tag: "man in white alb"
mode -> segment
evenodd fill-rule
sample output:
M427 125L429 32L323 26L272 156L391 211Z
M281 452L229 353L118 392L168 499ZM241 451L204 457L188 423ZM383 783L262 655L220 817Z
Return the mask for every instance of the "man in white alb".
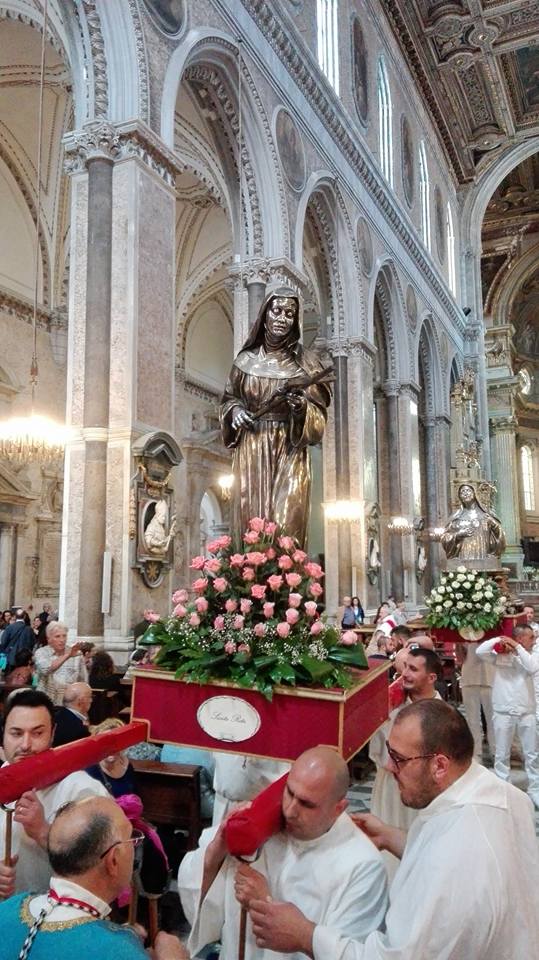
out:
M396 719L390 735L389 762L399 786L403 803L420 811L407 834L367 814L354 818L381 849L388 849L402 859L390 891L390 904L385 920L385 929L357 939L343 936L304 913L293 903L253 901L249 910L258 944L265 949L322 960L531 960L537 956L539 940L539 860L532 805L523 792L494 776L490 771L473 761L474 740L464 718L452 707L440 700L423 700L405 707Z
M458 644L457 654L461 662L461 678L460 682L463 704L466 718L474 739L474 757L478 762L482 763L483 739L483 729L481 715L482 710L485 718L488 744L491 754L494 755L495 743L493 726L492 689L494 673L494 667L487 659L477 657L478 642L469 642Z
M205 945L218 939L222 941L221 960L237 960L241 904L248 907L254 897L290 898L300 905L307 915L345 936L362 938L380 926L387 906L387 883L381 857L371 841L355 827L345 810L349 779L346 764L330 747L318 747L303 753L292 766L282 800L284 828L266 842L251 865L239 862L226 854L223 826L203 832L200 849L186 855L180 866L178 882L183 908L193 927L188 945L193 957ZM258 948L248 922L246 940L246 960L278 960L281 955Z

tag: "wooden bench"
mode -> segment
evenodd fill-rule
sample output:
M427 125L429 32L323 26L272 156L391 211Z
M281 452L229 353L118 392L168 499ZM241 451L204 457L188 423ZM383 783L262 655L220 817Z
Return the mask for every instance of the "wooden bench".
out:
M136 792L141 797L144 807L144 818L156 826L169 826L185 832L187 839L186 850L195 849L203 826L200 809L200 766L187 764L163 763L158 760L131 760L135 772Z

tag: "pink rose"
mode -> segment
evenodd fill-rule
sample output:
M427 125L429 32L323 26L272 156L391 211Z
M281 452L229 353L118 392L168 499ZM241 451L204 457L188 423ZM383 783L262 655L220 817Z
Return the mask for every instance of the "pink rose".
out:
M289 606L295 608L299 608L303 598L301 594L297 593L290 593L288 599Z
M258 551L246 553L246 561L255 567L262 564L266 562L266 554Z
M203 569L206 562L206 558L201 555L194 557L189 565L191 569L199 570Z
M288 608L285 614L285 618L289 624L293 625L297 623L300 617L299 611L294 608Z
M250 647L248 643L240 643L238 647L238 652L248 654L252 651L250 651Z
M309 561L311 562L306 563L304 568L307 574L311 577L315 579L319 579L325 576L321 566L315 562Z
M221 561L215 557L207 560L205 564L205 570L212 573L218 573L221 569Z
M293 563L292 558L285 554L278 558L277 562L280 569L285 570L289 570L293 567Z
M263 613L266 618L272 618L274 611L275 603L266 601L263 605Z
M284 639L289 635L290 631L290 624L287 622L281 622L277 624L276 630L279 636Z
M200 619L199 617L196 613L192 613L189 618L189 625L193 627L196 627L200 625Z
M227 641L224 646L224 649L227 654L231 655L235 653L237 648L235 642L233 641Z
M172 600L173 604L184 603L188 600L189 595L187 589L178 589L172 596Z
M239 553L231 555L229 562L231 567L241 567L244 562L244 555Z
M302 580L302 578L300 574L294 572L286 574L285 578L287 583L289 587L295 588L299 586Z
M266 521L264 529L264 532L268 535L272 536L275 532L277 528L277 523L270 521Z
M237 614L239 615L236 615L233 621L232 625L234 629L242 629L244 625L245 620L244 616Z
M253 568L245 567L242 575L244 580L250 582L255 579L255 572Z
M317 635L321 633L324 629L324 625L321 620L317 620L311 625L310 632L311 635Z
M250 544L254 544L258 542L260 536L256 532L251 530L245 533L243 539L245 543Z
M304 605L306 613L308 617L314 617L317 612L317 605L315 601L306 601Z
M213 586L217 593L223 593L227 589L228 585L227 580L223 577L216 577L213 582Z
M186 607L182 604L177 604L172 612L175 617L183 618L188 612Z
M323 589L320 584L315 582L309 586L309 592L314 598L320 597L323 593Z
M275 591L279 590L283 583L283 576L274 574L268 578L267 582L271 590Z
M220 631L224 629L225 625L225 621L223 616L222 615L218 615L214 620L213 625L215 630Z
M237 601L236 601L232 599L227 599L225 603L225 610L229 613L234 613L237 609L237 605L238 607Z
M192 588L195 592L200 593L204 592L208 586L208 580L205 578L200 578L192 583Z
M240 601L240 610L242 614L247 614L250 612L252 605L252 601L247 598L242 598Z
M340 644L348 646L355 645L358 643L356 634L353 631L349 630L343 633L340 639Z
M272 547L268 547L266 550L266 555L269 560L271 560L275 559L276 555L276 550Z
M263 518L255 517L249 520L249 526L250 530L260 533L264 531L265 522Z
M283 536L278 539L278 544L282 549L287 550L293 550L295 545L293 538L287 536Z
M227 535L223 535L215 540L208 543L207 546L208 552L215 553L220 550L226 549L230 546L231 542L231 537Z
M207 599L203 597L200 597L195 600L195 606L198 613L205 613L208 609L209 605Z
M266 625L263 623L257 623L254 627L254 632L256 636L260 638L264 636L266 632Z
M307 556L307 555L304 551L300 550L296 550L294 554L293 555L293 559L295 563L300 564L304 562Z
M264 585L258 584L254 584L251 588L251 596L255 599L262 600L265 595L267 587Z

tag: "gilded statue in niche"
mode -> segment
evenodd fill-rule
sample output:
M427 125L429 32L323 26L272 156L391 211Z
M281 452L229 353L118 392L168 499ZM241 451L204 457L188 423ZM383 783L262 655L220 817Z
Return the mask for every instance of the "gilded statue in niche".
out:
M221 403L220 414L224 444L233 449L232 534L239 540L252 517L262 517L276 522L301 545L305 546L310 506L311 476L308 446L320 443L324 432L331 395L332 367L324 368L316 353L302 348L300 302L295 291L281 287L266 297L247 339L233 364Z

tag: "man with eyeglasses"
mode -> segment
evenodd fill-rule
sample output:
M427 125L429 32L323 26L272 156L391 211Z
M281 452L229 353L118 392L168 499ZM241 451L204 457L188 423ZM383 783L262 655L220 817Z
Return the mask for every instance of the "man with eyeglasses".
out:
M50 960L72 960L77 956L90 960L149 960L137 934L129 928L109 922L110 904L132 880L135 847L143 840L143 833L132 829L128 819L112 798L99 797L68 803L59 810L49 831L48 852L52 872L48 892L37 896L25 893L14 896L0 905L0 931L1 955L8 960ZM162 933L157 936L153 956L157 960L186 960L188 955L176 937Z
M5 811L0 808L0 899L8 897L16 891L31 889L37 891L45 890L50 875L46 847L50 823L56 812L66 802L90 795L108 796L106 788L83 771L77 771L45 789L27 791L16 801L14 814L11 864L4 864ZM54 733L54 704L44 692L26 688L12 692L6 701L3 734L3 747L6 764L11 764L23 759L43 752L51 747Z
M384 821L402 829L408 829L415 818L415 812L403 805L392 772L387 767L388 756L386 745L392 726L399 712L407 704L416 702L423 699L441 699L434 686L441 675L441 664L436 652L422 647L417 643L411 642L407 647L401 677L403 702L392 710L388 719L372 737L369 746L369 757L376 764L377 770L371 800L371 812ZM388 853L384 853L384 861L391 881L398 866L398 861Z
M392 885L384 932L376 931L360 942L339 935L327 927L314 924L291 904L258 900L250 906L254 932L260 947L285 953L297 952L315 960L482 960L530 960L538 956L539 932L539 859L532 804L526 795L473 760L474 740L462 714L442 701L428 699L406 706L396 718L389 737L389 766L399 787L403 803L419 812L407 834L369 814L353 818L380 849L389 850L402 860Z

